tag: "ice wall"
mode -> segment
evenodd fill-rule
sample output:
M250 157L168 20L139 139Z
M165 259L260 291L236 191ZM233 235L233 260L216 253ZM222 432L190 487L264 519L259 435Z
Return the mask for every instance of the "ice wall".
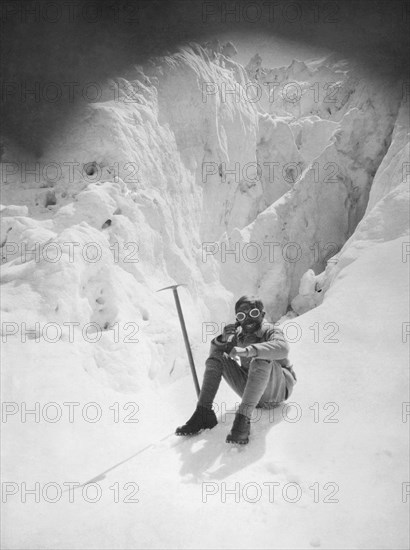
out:
M31 158L5 137L2 158L2 246L3 320L9 324L10 338L21 338L21 322L34 338L41 337L42 327L48 322L63 327L61 339L70 338L65 322L100 327L103 335L94 345L81 339L79 345L87 347L87 370L102 383L123 391L137 388L151 380L162 384L186 370L186 360L171 291L157 294L157 289L175 283L187 283L187 288L180 291L194 352L200 358L208 347L203 334L203 321L218 323L229 319L234 298L245 292L259 292L273 321L282 316L297 293L301 277L310 268L321 272L327 261L352 235L366 208L373 177L377 176L369 203L377 205L391 188L390 173L396 179L395 157L382 159L388 150L402 156L403 129L396 129L389 147L401 97L401 84L388 76L375 78L360 67L333 57L305 63L295 61L287 68L265 70L257 59L245 69L221 53L213 54L197 45L189 45L173 55L156 58L104 83L99 101L83 103L50 139L42 158ZM283 94L284 87L292 81L298 98ZM139 340L136 344L123 345L126 337ZM121 330L119 341L113 341L114 330ZM252 90L261 95L255 99L247 93Z
M248 65L247 72L262 90L259 108L265 112L260 115L258 151L259 157L276 162L276 178L268 178L265 171L262 178L265 192L260 202L260 214L245 228L238 228L225 237L227 248L240 250L240 256L227 255L222 267L222 281L240 294L250 288L262 295L272 318L277 319L283 315L297 294L302 275L310 268L317 274L324 269L327 259L335 254L352 234L365 211L373 179L388 148L402 97L403 82L391 77L387 71L382 75L371 74L363 67L332 56L308 63L294 61L289 67L268 70L263 69L259 58L255 57Z
M402 244L401 256L396 258L397 262L407 263L410 251L408 243L410 206L409 202L410 162L409 106L407 99L403 98L393 132L390 146L379 167L374 178L365 215L358 225L355 231L343 246L339 253L330 258L324 271L315 276L313 270L308 270L302 277L299 292L292 302L292 308L300 314L322 303L327 291L343 269L356 260L365 250L390 241L401 240Z

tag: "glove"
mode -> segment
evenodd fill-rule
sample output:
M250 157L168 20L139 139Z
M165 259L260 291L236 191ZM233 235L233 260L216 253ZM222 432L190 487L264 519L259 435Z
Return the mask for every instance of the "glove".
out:
M238 326L238 322L234 324L229 324L225 326L221 337L221 342L225 342L226 343L231 342L234 338L236 334L236 330Z

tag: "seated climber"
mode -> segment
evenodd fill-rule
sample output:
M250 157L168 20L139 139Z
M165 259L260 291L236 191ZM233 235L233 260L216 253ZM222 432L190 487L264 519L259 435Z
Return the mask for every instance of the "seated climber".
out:
M235 310L237 323L226 325L222 334L212 340L201 389L196 409L190 419L182 426L176 429L176 435L194 435L205 429L212 429L218 422L212 406L222 377L242 399L235 417L231 431L227 437L226 442L244 444L249 443L250 419L255 408L272 408L289 398L297 379L288 358L289 347L281 330L272 324L264 321L263 301L253 296L243 296L235 303ZM240 364L232 358L240 357Z

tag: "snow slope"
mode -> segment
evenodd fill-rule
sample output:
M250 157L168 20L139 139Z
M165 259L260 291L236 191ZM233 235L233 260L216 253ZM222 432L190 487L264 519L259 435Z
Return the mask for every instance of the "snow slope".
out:
M298 318L300 340L292 345L292 358L297 368L298 384L285 412L279 409L255 417L249 447L237 450L223 442L229 430L236 399L224 386L216 403L222 410L222 421L214 430L183 441L172 435L174 427L189 415L194 405L193 385L188 377L153 396L145 392L126 396L140 405L137 424L114 423L108 407L119 397L94 388L80 367L72 349L63 344L51 355L49 365L25 363L17 347L7 371L11 387L7 387L9 399L56 401L98 402L102 405L104 422L89 424L80 417L70 426L66 414L60 423L21 424L13 417L5 426L6 442L8 430L15 436L12 450L20 459L3 473L5 480L24 481L32 488L37 480L42 488L51 480L64 489L63 483L96 480L102 493L98 503L87 502L78 488L73 494L74 503L68 503L69 493L62 493L59 503L33 502L34 497L21 504L19 494L8 497L3 514L3 536L8 548L343 548L407 548L408 504L402 503L402 484L408 481L408 423L402 422L402 403L408 400L407 346L401 339L401 319L406 319L408 288L406 282L407 267L401 260L400 238L368 249L339 275L322 305ZM319 323L319 342L315 342L312 324ZM115 482L120 484L119 502L114 502ZM296 339L295 327L288 326L289 338ZM138 502L122 502L127 495ZM85 498L95 498L92 489ZM154 446L138 453L153 442ZM55 497L51 487L49 498Z
M377 78L351 63L333 57L267 70L254 60L246 69L220 54L212 61L205 50L193 44L172 56L159 58L105 84L101 101L84 105L54 137L42 159L31 159L6 140L2 188L2 316L3 482L3 543L6 548L405 548L409 508L403 495L408 483L408 418L402 415L408 401L407 339L408 304L408 192L405 178L408 155L408 105L401 97L401 83L387 75ZM180 293L200 379L211 336L231 317L233 300L244 292L259 291L274 321L293 308L282 320L299 380L289 405L255 418L250 446L238 450L225 445L236 397L224 386L217 398L221 423L212 431L187 440L175 439L173 430L190 416L196 401L171 292L154 292L177 281L189 284ZM298 82L303 95L299 102L271 101L265 92L258 103L220 92L224 88L271 81ZM328 109L324 97L313 95L335 80L342 91ZM265 165L259 180L253 176L262 162L276 162L279 169L273 181ZM22 501L23 483L41 492ZM224 245L233 250L237 243L240 256L220 256ZM51 175L50 162L64 168L57 180ZM83 484L94 480L92 484L69 493L67 483ZM25 174L26 166L38 161L38 174ZM237 501L223 490L238 488ZM291 256L298 246L303 254L294 262ZM102 491L98 502L91 502L95 489ZM23 413L37 406L36 416ZM254 262L255 247L262 255Z

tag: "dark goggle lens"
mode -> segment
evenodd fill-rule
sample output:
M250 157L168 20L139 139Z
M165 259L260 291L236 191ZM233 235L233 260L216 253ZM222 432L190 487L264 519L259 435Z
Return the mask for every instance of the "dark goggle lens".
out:
M247 316L249 316L252 318L256 318L260 315L260 311L256 308L254 308L248 312L248 314L243 313L245 312L240 312L236 314L236 317L237 321L241 322L244 321Z

